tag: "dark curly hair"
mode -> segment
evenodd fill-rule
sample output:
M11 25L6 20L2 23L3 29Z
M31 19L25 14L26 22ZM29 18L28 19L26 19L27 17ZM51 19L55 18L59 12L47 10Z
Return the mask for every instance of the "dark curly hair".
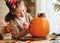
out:
M6 4L9 9L9 13L5 16L5 20L6 22L10 22L10 20L14 20L16 16L13 14L11 13L14 12L15 8L11 7L13 5L9 3L5 0L6 2ZM13 4L16 6L16 9L21 2L21 0L17 0L16 3Z

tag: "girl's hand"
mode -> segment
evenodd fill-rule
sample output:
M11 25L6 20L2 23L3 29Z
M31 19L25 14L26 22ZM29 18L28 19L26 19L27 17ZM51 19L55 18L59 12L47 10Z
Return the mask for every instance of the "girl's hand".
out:
M24 22L23 24L23 28L28 30L29 26L28 23Z

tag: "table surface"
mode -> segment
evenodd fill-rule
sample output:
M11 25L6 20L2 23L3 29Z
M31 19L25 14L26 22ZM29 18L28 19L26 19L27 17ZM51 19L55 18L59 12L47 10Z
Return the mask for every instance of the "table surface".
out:
M42 40L40 41L29 41L32 43L58 43L59 42L60 43L60 40L48 41L50 40ZM0 43L13 43L11 42L17 43L18 42L23 43L27 43L28 39L27 41L23 41L15 40L0 40Z
M43 39L39 40L41 39L37 40L32 41L34 40L29 41L32 43L56 43L54 42L58 43L59 42L60 43L60 37L60 36L56 38L57 40L50 40L56 36L51 35L53 36L47 36L47 39ZM14 43L12 42L16 43L18 42L23 43L25 43L30 40L0 40L0 43ZM23 37L22 39L24 39ZM35 37L34 39L36 39ZM28 36L29 36L29 35L28 34ZM29 38L28 37L28 39L29 39ZM58 40L58 39L59 39L59 40Z

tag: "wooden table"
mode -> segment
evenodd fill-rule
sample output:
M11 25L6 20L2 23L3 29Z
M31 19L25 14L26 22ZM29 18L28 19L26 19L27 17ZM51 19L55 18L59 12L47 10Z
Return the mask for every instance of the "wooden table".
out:
M16 43L18 41L14 40L0 40L0 43L10 43L15 42Z
M16 42L26 43L26 41L22 41L16 40L0 40L0 43L8 43L6 42L11 43L13 42L18 43ZM39 41L29 41L32 43L52 43L52 41L46 40L43 40Z
M39 40L41 39L37 40L32 40L29 42L34 43L55 43L55 42L58 43L59 42L60 43L59 41L60 41L60 40L51 40L51 39L55 37L53 36L52 38L48 36L47 39L45 39ZM29 39L29 38L24 39L26 38L21 38L25 40L21 41L23 40L0 40L0 43L10 43L14 42L15 43L19 42L21 43L25 43L30 40L26 40ZM36 39L35 37L34 39ZM29 35L28 34L28 36L29 36ZM32 38L32 39L33 39L34 38ZM31 39L31 38L30 38L30 39ZM58 41L58 42L57 42L57 41Z

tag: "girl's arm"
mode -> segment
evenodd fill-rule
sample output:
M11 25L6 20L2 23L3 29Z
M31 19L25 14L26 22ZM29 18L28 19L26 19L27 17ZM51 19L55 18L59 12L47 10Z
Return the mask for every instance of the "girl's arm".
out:
M26 35L27 31L27 29L23 29L20 31L19 32L19 28L18 28L16 23L14 22L16 21L11 21L8 25L10 28L12 34L14 38L18 39L18 38L23 36Z

